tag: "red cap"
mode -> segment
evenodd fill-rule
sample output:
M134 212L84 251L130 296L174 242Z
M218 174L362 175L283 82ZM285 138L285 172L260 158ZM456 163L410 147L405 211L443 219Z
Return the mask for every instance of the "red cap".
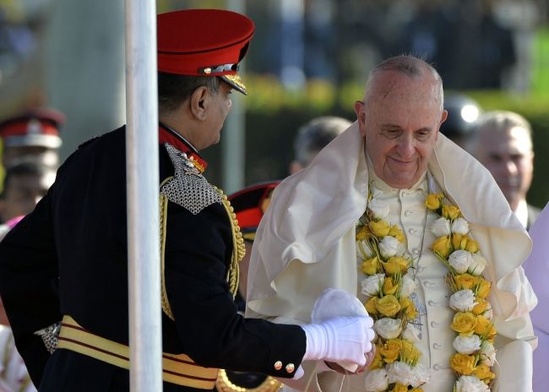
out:
M253 21L247 17L232 11L213 9L189 9L159 14L157 18L157 33L158 71L167 73L194 76L218 76L237 90L246 95L246 89L237 72L239 62L244 58L255 29Z
M62 143L59 133L60 127L65 121L65 116L57 110L44 108L36 108L7 119L0 123L0 136L3 140L4 146L41 146L49 148L59 148Z
M232 206L237 217L238 222L243 235L244 239L252 241L255 239L255 233L264 213L270 202L271 196L273 191L280 181L273 181L253 185L245 188L229 196L228 198Z

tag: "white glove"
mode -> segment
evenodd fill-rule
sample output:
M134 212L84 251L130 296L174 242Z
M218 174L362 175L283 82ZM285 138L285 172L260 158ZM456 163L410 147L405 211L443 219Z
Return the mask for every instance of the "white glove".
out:
M365 353L372 351L372 341L375 336L373 329L373 321L371 317L367 316L356 316L352 317L339 317L317 324L309 324L302 326L306 335L306 351L303 360L322 360L334 362L349 362L361 366L365 365L366 361Z
M312 323L321 323L338 317L347 316L369 316L363 304L359 301L357 297L342 289L328 288L316 299L311 316ZM345 361L340 361L338 364L348 371L353 373L357 370L358 366L356 363ZM374 340L373 336L370 340Z

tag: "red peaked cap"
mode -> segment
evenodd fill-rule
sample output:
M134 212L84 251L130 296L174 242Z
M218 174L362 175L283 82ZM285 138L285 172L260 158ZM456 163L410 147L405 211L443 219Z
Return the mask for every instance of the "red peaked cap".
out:
M238 74L238 64L244 58L255 29L254 21L243 15L232 11L215 9L187 9L157 15L157 35L158 71L167 73L194 76L217 76L245 95L246 89Z
M0 123L0 136L5 146L41 146L49 148L58 148L62 145L62 140L59 135L60 128L64 124L65 120L64 114L54 109L48 108L35 108L6 119Z
M255 233L260 222L269 203L273 191L280 181L271 181L252 185L228 196L237 218L241 230L243 235L244 239L252 241L255 239Z

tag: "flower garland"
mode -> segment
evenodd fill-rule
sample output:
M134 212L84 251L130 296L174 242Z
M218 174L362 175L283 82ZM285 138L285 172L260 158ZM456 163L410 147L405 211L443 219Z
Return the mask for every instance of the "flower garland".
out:
M376 333L376 355L365 382L367 392L389 391L394 392L408 391L421 392L421 386L430 380L430 371L419 363L421 353L414 344L418 339L409 326L419 313L410 297L416 286L415 279L409 275L409 270L414 267L414 260L405 254L405 237L400 227L388 223L385 219L389 214L388 204L373 198L370 193L366 212L357 225L356 233L357 253L361 271L367 276L361 283L361 292L369 298L364 305L373 319ZM456 312L450 327L457 333L453 343L456 352L450 358L450 365L457 375L453 392L490 391L490 385L495 376L491 369L495 361L495 350L493 343L496 331L491 320L491 306L487 300L491 287L489 282L481 276L487 262L480 253L478 244L470 235L468 223L457 206L443 203L443 194L430 193L424 202L427 209L438 214L439 218L433 223L431 230L437 238L430 248L439 260L448 268L448 274L445 278L451 292L449 307Z
M490 391L490 386L495 377L491 368L495 361L495 349L493 344L496 333L492 320L492 309L487 299L492 286L482 275L487 263L481 253L477 242L471 237L468 223L463 217L459 208L453 205L443 203L444 195L432 193L427 196L425 204L428 209L437 213L439 217L430 228L437 238L432 245L431 249L437 257L448 269L446 280L451 292L449 303L450 308L455 311L451 327L457 334L453 342L456 353L450 357L450 366L458 376L453 390L457 392L476 391Z
M405 237L400 227L389 224L385 219L390 212L387 204L374 198L370 194L366 213L357 226L356 238L357 242L357 256L360 262L360 269L367 276L361 283L362 287L361 292L369 297L365 305L367 311L374 320L374 326L377 336L375 341L376 353L365 383L368 392L389 391L407 391L422 392L421 386L430 379L430 373L419 361L421 353L413 343L418 340L408 326L417 316L418 312L410 296L415 288L415 280L409 276L409 271L413 266L413 259L405 254Z

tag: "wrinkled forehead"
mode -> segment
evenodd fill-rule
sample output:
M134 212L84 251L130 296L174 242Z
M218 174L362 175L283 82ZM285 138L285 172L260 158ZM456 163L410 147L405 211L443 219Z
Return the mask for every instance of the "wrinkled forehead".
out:
M401 72L390 70L386 70L378 73L370 82L366 94L366 101L371 104L391 104L411 101L414 102L422 102L426 105L433 105L442 107L442 102L443 96L441 82L435 76L428 72L424 72L420 75L409 75Z

